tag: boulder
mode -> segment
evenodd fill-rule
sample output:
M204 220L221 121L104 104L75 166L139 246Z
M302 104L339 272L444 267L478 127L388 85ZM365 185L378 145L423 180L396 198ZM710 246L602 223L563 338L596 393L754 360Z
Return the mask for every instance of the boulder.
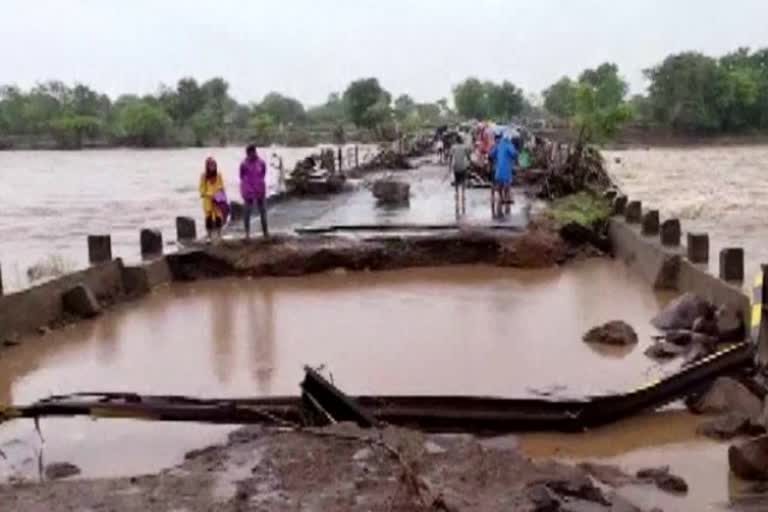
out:
M66 478L80 474L81 472L80 468L73 464L64 462L65 463L51 463L46 466L44 472L46 479L50 480L54 480Z
M688 486L683 478L671 473L668 465L662 467L642 469L638 471L636 475L638 479L654 483L660 489L667 492L677 494L686 494L688 491Z
M625 472L617 466L587 462L581 463L576 466L603 484L613 487L619 487L631 484L637 483L637 479Z
M588 331L583 337L584 341L590 343L600 343L609 345L626 346L638 343L638 336L634 329L629 325L622 321L612 321L600 326L596 327Z
M765 429L760 429L754 424L750 418L738 413L729 413L707 421L699 425L697 429L698 434L720 441L732 439L739 436L764 433Z
M242 203L235 201L231 201L229 207L230 205L230 220L234 222L237 221L242 220L244 215L244 207Z
M741 383L729 377L718 377L707 392L690 405L693 412L704 414L725 414L734 413L752 419L760 418L763 407L762 401Z
M387 179L382 179L374 182L372 192L375 198L380 202L386 204L402 204L409 202L410 192L410 186L408 183Z
M692 293L686 293L669 303L651 322L654 327L661 330L667 330L680 329L691 330L696 319L700 317L709 316L713 308L711 304L702 298Z
M722 306L717 311L715 315L717 330L720 341L724 342L737 341L744 339L745 333L745 325L741 313L726 306Z
M739 443L733 445L729 447L728 455L729 465L732 472L738 477L745 480L754 481L764 481L768 480L768 435L764 435L759 437Z
M718 324L714 314L713 315L705 316L698 317L694 322L692 328L692 332L702 334L714 337L718 337Z
M81 318L91 318L97 316L101 311L101 307L92 290L87 286L83 284L79 284L65 292L62 297L63 307L66 312Z
M655 360L662 360L671 359L680 355L686 352L686 348L684 347L663 341L657 341L643 352L645 355Z

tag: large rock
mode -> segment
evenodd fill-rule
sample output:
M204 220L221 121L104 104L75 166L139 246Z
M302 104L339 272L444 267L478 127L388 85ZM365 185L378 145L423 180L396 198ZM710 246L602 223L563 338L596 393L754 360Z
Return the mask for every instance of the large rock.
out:
M54 480L66 478L80 474L81 470L74 464L63 462L65 463L52 463L47 465L44 471L46 479L50 480Z
M686 293L669 303L652 321L652 325L658 329L663 330L684 329L691 330L697 318L711 315L713 307L710 303L698 296L692 293Z
M91 318L96 316L101 313L101 307L92 290L84 284L79 284L65 292L62 297L64 310L68 313L83 318Z
M728 454L729 465L732 472L741 479L750 480L764 481L768 480L768 435L764 435L757 438L732 445L729 449Z
M631 484L636 484L638 480L625 472L617 466L589 462L579 463L577 467L585 472L603 484L613 487L619 487Z
M376 181L373 185L372 192L375 198L380 202L386 204L399 204L408 203L410 196L410 186L408 183L387 179L383 179Z
M744 321L740 312L734 310L726 306L722 306L717 311L715 316L716 320L719 339L724 342L737 341L744 339L745 333L745 328Z
M714 337L718 337L718 326L717 321L714 314L707 316L702 316L696 319L693 324L692 329L693 332L710 336Z
M697 431L698 434L720 441L732 439L738 436L760 434L765 433L765 429L754 424L753 420L742 414L736 413L731 413L712 419L706 421L698 426Z
M645 355L657 361L661 361L673 358L684 354L688 348L663 341L657 341L643 352Z
M638 343L638 336L634 329L629 325L622 321L612 321L590 330L582 337L584 341L590 343L600 343L610 345L626 346Z
M734 413L752 419L760 418L763 407L762 401L741 383L729 377L719 377L712 385L708 391L691 404L691 408L695 413L710 414L725 414Z
M688 486L683 478L671 473L669 466L662 466L664 467L642 469L637 472L636 478L654 483L660 489L667 492L677 494L686 494L688 491Z

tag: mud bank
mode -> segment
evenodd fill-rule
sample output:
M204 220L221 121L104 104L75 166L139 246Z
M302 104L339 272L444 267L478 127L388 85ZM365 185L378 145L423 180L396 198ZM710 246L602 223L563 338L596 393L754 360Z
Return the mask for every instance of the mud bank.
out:
M0 500L8 510L51 512L107 508L114 511L175 510L200 511L270 510L429 511L487 511L588 510L592 511L637 510L612 487L596 487L583 469L567 464L552 462L533 462L519 452L516 439L511 437L481 439L466 435L425 435L404 429L362 430L349 424L338 424L325 429L301 431L276 431L253 427L243 428L231 434L226 444L187 453L184 463L155 475L90 481L62 481L39 485L19 485L0 488Z

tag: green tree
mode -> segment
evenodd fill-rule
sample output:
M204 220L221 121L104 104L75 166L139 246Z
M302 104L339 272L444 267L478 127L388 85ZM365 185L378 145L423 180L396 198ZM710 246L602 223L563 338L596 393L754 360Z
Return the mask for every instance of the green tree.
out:
M416 104L414 100L407 94L403 94L396 98L394 102L394 113L396 118L400 121L404 120L413 113L416 109Z
M683 131L698 131L711 132L721 129L720 108L720 99L722 80L721 70L716 60L696 52L688 52L667 57L661 64L646 71L646 76L650 80L649 93L654 119L662 124Z
M545 109L550 113L562 119L569 119L575 114L577 85L568 77L564 77L543 92L544 102Z
M177 121L184 122L201 112L206 103L206 94L194 78L189 77L180 79L177 83L174 99L176 100L173 109L168 111Z
M276 134L276 124L269 114L263 113L259 113L252 117L248 125L249 135L249 139L255 144L259 146L266 146L272 143Z
M306 113L303 105L297 100L280 94L276 92L272 92L265 96L261 103L257 106L257 110L270 116L275 123L282 124L297 124L306 121Z
M172 129L173 122L169 115L160 107L141 100L128 103L121 110L118 115L118 136L129 144L144 147L160 146L168 142Z
M476 78L468 78L453 88L454 102L458 114L465 118L472 119L486 119L490 113L488 108L487 93L487 89L483 83Z
M344 92L343 99L347 113L351 121L359 127L373 129L391 119L391 95L382 88L376 78L369 78L355 81L350 84Z
M508 81L504 81L499 85L489 83L485 83L489 115L497 120L507 122L522 112L525 102L522 90L518 88Z
M603 105L604 97L601 96L599 87L586 83L581 83L577 86L575 112L573 120L579 136L579 142L600 142L615 136L624 123L632 119L632 110L629 104L622 101L615 104Z
M81 149L86 138L94 138L99 135L102 127L102 122L98 117L85 115L65 115L50 122L50 128L54 137L57 141L60 147L71 149Z
M618 106L623 102L628 90L628 85L619 75L619 70L617 65L612 63L605 63L594 69L588 69L583 72L579 79L579 83L589 85L592 89L595 96L595 102L602 108L610 108Z

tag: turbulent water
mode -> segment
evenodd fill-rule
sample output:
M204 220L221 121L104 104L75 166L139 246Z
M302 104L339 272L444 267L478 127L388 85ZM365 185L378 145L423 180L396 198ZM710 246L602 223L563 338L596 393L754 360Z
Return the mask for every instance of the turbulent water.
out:
M663 218L676 217L681 219L683 231L700 231L710 233L711 269L717 269L719 250L725 247L744 247L748 281L756 274L761 263L768 263L768 246L765 242L768 232L768 146L752 146L748 147L718 147L687 149L655 149L608 152L607 157L611 173L626 194L643 202L643 207L659 209Z
M138 233L143 226L162 229L167 240L173 240L175 217L181 214L201 218L197 186L206 156L217 158L230 198L238 198L238 165L243 155L242 147L209 148L146 150L119 149L86 151L0 151L0 264L6 291L28 286L27 268L40 262L52 263L54 268L67 269L84 265L87 259L86 238L87 234L112 234L114 255L131 260L139 256ZM295 162L313 152L316 148L268 148L260 152L269 164L273 153L279 154L283 159L285 169L292 169ZM277 170L270 168L268 174L269 189L274 192L277 186Z

